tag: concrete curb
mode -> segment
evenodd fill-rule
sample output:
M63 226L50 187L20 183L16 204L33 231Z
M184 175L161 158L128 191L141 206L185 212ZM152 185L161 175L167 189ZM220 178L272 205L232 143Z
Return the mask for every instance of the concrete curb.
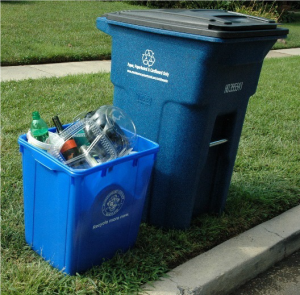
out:
M271 267L272 265L300 249L300 205L292 209L237 236L200 255L177 267L168 273L168 278L153 283L153 285L148 284L143 286L146 294L155 295L183 295L194 294L209 295L228 294L259 274Z

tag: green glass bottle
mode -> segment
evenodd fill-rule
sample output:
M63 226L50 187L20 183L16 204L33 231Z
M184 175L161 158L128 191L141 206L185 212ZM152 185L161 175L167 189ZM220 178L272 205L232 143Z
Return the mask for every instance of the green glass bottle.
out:
M32 113L32 120L30 129L31 133L32 136L36 139L42 142L45 142L49 136L48 129L48 127L46 123L40 116L39 112L37 111L36 111Z

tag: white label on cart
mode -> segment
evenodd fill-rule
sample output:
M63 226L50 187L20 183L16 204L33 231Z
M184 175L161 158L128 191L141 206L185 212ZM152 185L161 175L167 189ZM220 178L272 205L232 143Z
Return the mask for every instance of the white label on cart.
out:
M152 68L152 67L155 63L156 60L154 56L154 52L151 50L147 49L142 55L142 64L144 65L139 65L127 62L127 73L128 73L151 79L162 82L167 83L168 83L169 72L164 71ZM157 75L159 76L154 76L153 74Z
M225 88L224 93L228 93L240 91L242 90L243 82L239 82L237 83L233 83L225 85Z
M120 190L113 190L106 196L102 206L102 211L103 215L108 216L112 216L118 213L122 207L125 201L125 194Z

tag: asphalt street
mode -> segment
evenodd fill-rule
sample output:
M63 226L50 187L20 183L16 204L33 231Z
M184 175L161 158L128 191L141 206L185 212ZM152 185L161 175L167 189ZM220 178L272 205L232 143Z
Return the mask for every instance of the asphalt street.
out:
M259 275L255 278L241 287L229 295L296 295L300 294L300 250L299 250L293 254L285 259L276 264L271 268L267 271Z

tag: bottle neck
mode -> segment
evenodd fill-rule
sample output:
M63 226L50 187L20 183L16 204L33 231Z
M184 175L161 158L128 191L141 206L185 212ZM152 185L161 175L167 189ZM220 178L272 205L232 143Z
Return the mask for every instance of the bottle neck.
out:
M40 119L40 115L38 111L36 111L32 113L32 119L35 120L39 120Z
M52 119L55 126L57 130L58 135L59 134L63 131L63 127L58 116L54 116Z

